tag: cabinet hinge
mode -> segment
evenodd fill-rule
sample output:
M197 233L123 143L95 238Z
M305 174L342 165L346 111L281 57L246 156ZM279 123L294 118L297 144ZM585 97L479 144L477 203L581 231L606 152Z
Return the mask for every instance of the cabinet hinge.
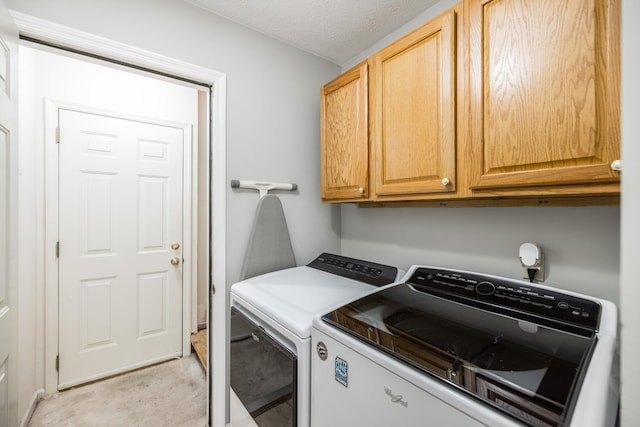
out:
M60 143L60 128L58 127L56 127L56 143Z
M56 369L56 371L59 371L59 367L60 361L59 354L58 356L57 354L55 363Z
M60 245L58 240L56 243L55 250L56 258L59 258L60 250Z

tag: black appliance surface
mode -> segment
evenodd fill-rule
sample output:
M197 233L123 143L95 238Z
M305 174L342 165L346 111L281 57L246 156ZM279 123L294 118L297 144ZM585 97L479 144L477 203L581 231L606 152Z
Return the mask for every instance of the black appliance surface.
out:
M324 321L412 366L473 396L528 425L537 426L561 426L569 418L587 363L595 345L600 306L594 302L521 282L473 273L431 268L418 268L406 283L396 285L367 296L322 316Z
M389 266L372 262L342 256L328 253L323 253L306 266L330 273L376 286L381 286L395 282L398 271L396 267Z
M278 411L281 427L298 426L297 415L297 356L279 343L277 339L271 336L260 326L255 324L232 306L232 322L240 322L246 324L252 331L249 337L230 343L230 384L236 394L256 423L261 426L263 422L258 416L272 410Z

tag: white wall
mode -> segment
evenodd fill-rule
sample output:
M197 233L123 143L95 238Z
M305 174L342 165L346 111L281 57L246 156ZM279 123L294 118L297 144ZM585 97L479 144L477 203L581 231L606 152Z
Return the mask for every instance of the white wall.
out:
M385 209L361 208L351 205L342 207L342 251L345 255L373 259L406 269L414 263L465 269L516 278L520 278L521 271L518 255L519 244L530 241L540 243L545 255L547 279L546 284L618 302L619 226L619 206L593 207L530 207L488 208L389 208Z
M640 124L638 113L640 109L640 32L637 21L640 16L640 3L636 0L623 0L622 39L622 154L624 169L622 177L622 223L621 244L622 248L621 271L621 302L620 306L622 329L621 343L622 353L622 392L621 415L623 427L629 427L637 425L640 418L640 406L638 402L640 394L640 311L637 306L640 301L640 224L640 192L638 188L640 181L640 146L637 142L640 138Z
M262 180L298 183L298 194L281 194L297 261L301 264L309 261L321 251L339 251L339 208L320 204L319 180L319 87L339 74L339 66L281 43L181 1L167 0L146 1L142 0L87 0L80 2L72 0L7 0L7 6L11 9L147 50L225 73L227 77L227 179ZM238 278L258 197L257 192L227 191L227 281L232 284Z

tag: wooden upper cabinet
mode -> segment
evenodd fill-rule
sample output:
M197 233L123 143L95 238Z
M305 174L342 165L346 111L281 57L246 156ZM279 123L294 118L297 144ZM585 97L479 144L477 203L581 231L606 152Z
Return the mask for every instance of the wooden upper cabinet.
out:
M326 201L340 201L363 200L368 197L369 152L368 137L368 66L365 61L321 88L321 198Z
M594 188L574 185L615 183L609 187L618 192L619 172L612 170L611 163L620 158L620 134L619 7L618 0L555 0L551 2L526 0L468 0L470 38L470 104L473 166L470 188L477 190L536 187L545 191L554 191L550 186L574 186L575 194L594 192Z
M370 91L372 110L371 138L374 158L372 178L375 182L375 195L382 196L454 192L456 184L456 12L453 8L374 55L371 71L372 86Z
M323 87L321 93L321 136L322 200L329 202L476 201L499 198L530 199L553 196L571 203L578 201L613 200L620 194L620 172L611 166L620 158L620 0L466 0L386 47Z

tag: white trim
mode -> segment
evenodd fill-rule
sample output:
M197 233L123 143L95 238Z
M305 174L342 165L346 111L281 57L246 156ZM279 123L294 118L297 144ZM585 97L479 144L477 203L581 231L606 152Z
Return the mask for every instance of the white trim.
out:
M45 318L44 335L45 339L44 348L44 385L45 393L49 394L57 391L58 376L56 366L56 358L58 354L59 312L58 299L58 265L55 245L58 240L59 208L58 169L58 148L56 142L55 131L58 121L58 105L50 100L44 100L44 157L43 161L44 171L44 234L42 244L44 248L44 298Z
M182 357L190 354L191 347L190 336L193 331L191 323L192 311L198 307L192 307L192 294L197 292L197 276L193 274L197 264L197 243L198 238L197 229L197 217L193 216L192 211L198 212L197 184L197 174L197 158L193 157L197 154L197 133L190 125L183 128L183 210L182 214L183 222L182 236L183 254L182 274L183 278L182 309ZM196 138L192 137L196 133ZM196 222L192 221L195 217Z
M230 394L228 329L229 291L226 280L226 145L213 142L211 153L211 222L212 249L211 264L211 290L212 296L208 312L209 316L208 341L209 366L210 378L218 379L210 382L210 390L212 415L210 417L213 427L230 426ZM211 133L212 141L226 141L226 104L222 101L226 99L226 76L221 79L223 84L214 88L211 105Z
M199 238L198 213L200 209L200 203L198 195L198 150L199 140L198 129L191 128L191 133L189 141L192 141L189 153L190 157L191 175L185 174L185 178L190 180L189 186L185 185L185 196L187 187L191 189L189 196L191 200L183 206L192 206L191 215L188 219L190 224L190 229L193 237L190 241L190 246L187 246L188 241L182 241L185 248L190 247L190 251L191 255L190 259L184 259L183 269L190 277L189 283L192 283L189 299L183 301L183 324L188 326L190 332L187 340L183 340L183 355L189 355L191 348L190 335L197 332L197 323L194 323L194 318L197 318L198 309L197 304L198 282L198 263L192 261L198 259L198 242ZM189 212L185 211L182 216L186 219ZM198 111L198 126L200 126L200 114Z
M33 394L30 401L28 408L23 417L19 425L21 427L27 427L36 408L39 401L44 393L44 389L37 389Z
M211 194L211 212L212 234L215 238L211 244L211 281L216 284L218 297L213 297L209 310L211 321L210 360L215 359L217 363L210 363L209 373L219 381L210 381L209 393L213 392L210 402L212 426L226 426L229 419L229 401L228 380L220 381L227 377L226 315L228 303L228 292L226 282L226 136L226 75L222 73L117 42L17 12L10 11L21 34L60 45L96 54L123 62L211 85L213 89L210 111ZM56 346L51 345L49 332L45 332L45 389L48 393L55 391L55 378L52 384L50 372L55 373L55 356L57 352L57 308L45 312L45 326L55 328ZM52 231L47 226L40 240L45 253L45 284L57 279L57 263L51 264L51 253L55 257L55 247L45 247L45 241L56 241L57 236L52 236ZM57 197L45 192L45 211L58 212ZM44 286L45 302L55 297L54 290ZM51 105L47 113L45 108L45 121L49 124L52 118ZM51 170L45 169L45 185L51 178ZM44 136L48 147L52 136Z
M19 29L20 35L34 38L43 41L116 60L179 77L214 86L224 74L203 67L151 52L75 29L38 18L19 12L11 10L10 13Z

